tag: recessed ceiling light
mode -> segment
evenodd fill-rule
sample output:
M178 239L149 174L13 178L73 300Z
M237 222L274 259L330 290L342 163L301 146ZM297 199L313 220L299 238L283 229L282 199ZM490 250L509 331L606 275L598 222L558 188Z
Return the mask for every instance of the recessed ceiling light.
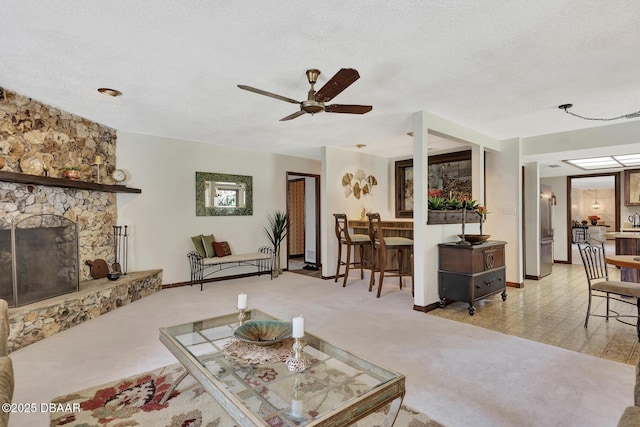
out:
M603 169L636 166L640 166L640 154L627 154L623 155L617 155L600 157L565 160L563 162L568 163L581 169L586 170Z
M603 156L605 157L588 158L568 160L564 161L584 170L604 169L611 168L618 168L622 166L622 165L610 156Z
M99 92L102 94L114 97L121 96L122 94L123 93L115 89L107 88L99 88L98 91Z
M640 165L640 154L628 154L626 155L617 155L613 156L614 159L621 163L625 166L636 166Z

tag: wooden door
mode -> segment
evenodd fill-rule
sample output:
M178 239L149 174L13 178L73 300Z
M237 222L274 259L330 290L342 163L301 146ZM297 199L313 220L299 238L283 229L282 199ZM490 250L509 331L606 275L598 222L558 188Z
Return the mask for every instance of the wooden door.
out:
M289 212L290 216L289 221L289 258L295 257L304 256L305 246L305 179L289 180Z

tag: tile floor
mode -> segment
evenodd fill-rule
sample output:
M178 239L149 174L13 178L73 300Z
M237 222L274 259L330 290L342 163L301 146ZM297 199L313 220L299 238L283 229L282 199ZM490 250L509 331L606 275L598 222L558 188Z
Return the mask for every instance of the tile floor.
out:
M512 335L611 360L634 365L639 358L639 346L635 327L612 320L590 316L588 329L584 327L588 294L584 269L581 264L555 264L552 274L540 280L525 280L524 288L507 288L507 301L503 302L499 294L476 303L476 311L474 316L469 316L467 309L468 303L455 302L442 309L433 310L429 314L478 326ZM630 300L631 304L612 302L611 308L623 314L632 315L637 313L635 302ZM594 298L592 312L604 313L605 302L604 298ZM619 280L619 271L613 266L609 271L610 280ZM636 319L627 319L634 323Z

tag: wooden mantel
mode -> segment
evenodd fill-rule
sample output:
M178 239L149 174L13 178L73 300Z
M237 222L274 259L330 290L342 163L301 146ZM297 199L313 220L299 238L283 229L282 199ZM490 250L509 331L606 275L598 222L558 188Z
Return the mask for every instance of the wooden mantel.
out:
M91 182L50 177L41 176L19 173L0 171L0 181L14 183L30 184L57 187L78 189L117 193L142 193L141 189L133 188L122 185L110 185Z

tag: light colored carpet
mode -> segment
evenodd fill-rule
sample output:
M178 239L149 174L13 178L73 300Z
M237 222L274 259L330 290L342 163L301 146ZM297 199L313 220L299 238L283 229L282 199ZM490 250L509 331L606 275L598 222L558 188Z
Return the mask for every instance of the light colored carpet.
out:
M164 404L159 403L168 389L184 370L178 363L170 366L55 398L53 402L58 407L71 409L66 412L52 413L50 427L123 426L156 426L179 427L191 426L230 427L236 426L235 420L191 377L187 377ZM425 415L402 406L396 420L395 427L437 427L442 426ZM359 421L355 427L369 427L382 425L389 406ZM280 426L297 425L294 420L289 421L286 412L269 419L269 425ZM75 411L73 407L81 409Z
M240 292L247 293L250 306L286 320L304 313L305 329L380 364L405 374L407 378L405 404L448 426L596 426L615 425L624 408L632 403L635 374L633 366L601 359L414 311L410 288L399 291L396 285L385 285L383 296L378 299L367 291L368 282L352 277L345 289L338 283L286 272L278 278L254 277L207 284L202 293L197 286L165 290L12 353L16 378L15 402L49 402L54 397L175 363L175 359L158 340L158 328L233 312ZM49 414L11 414L11 427L48 425Z

